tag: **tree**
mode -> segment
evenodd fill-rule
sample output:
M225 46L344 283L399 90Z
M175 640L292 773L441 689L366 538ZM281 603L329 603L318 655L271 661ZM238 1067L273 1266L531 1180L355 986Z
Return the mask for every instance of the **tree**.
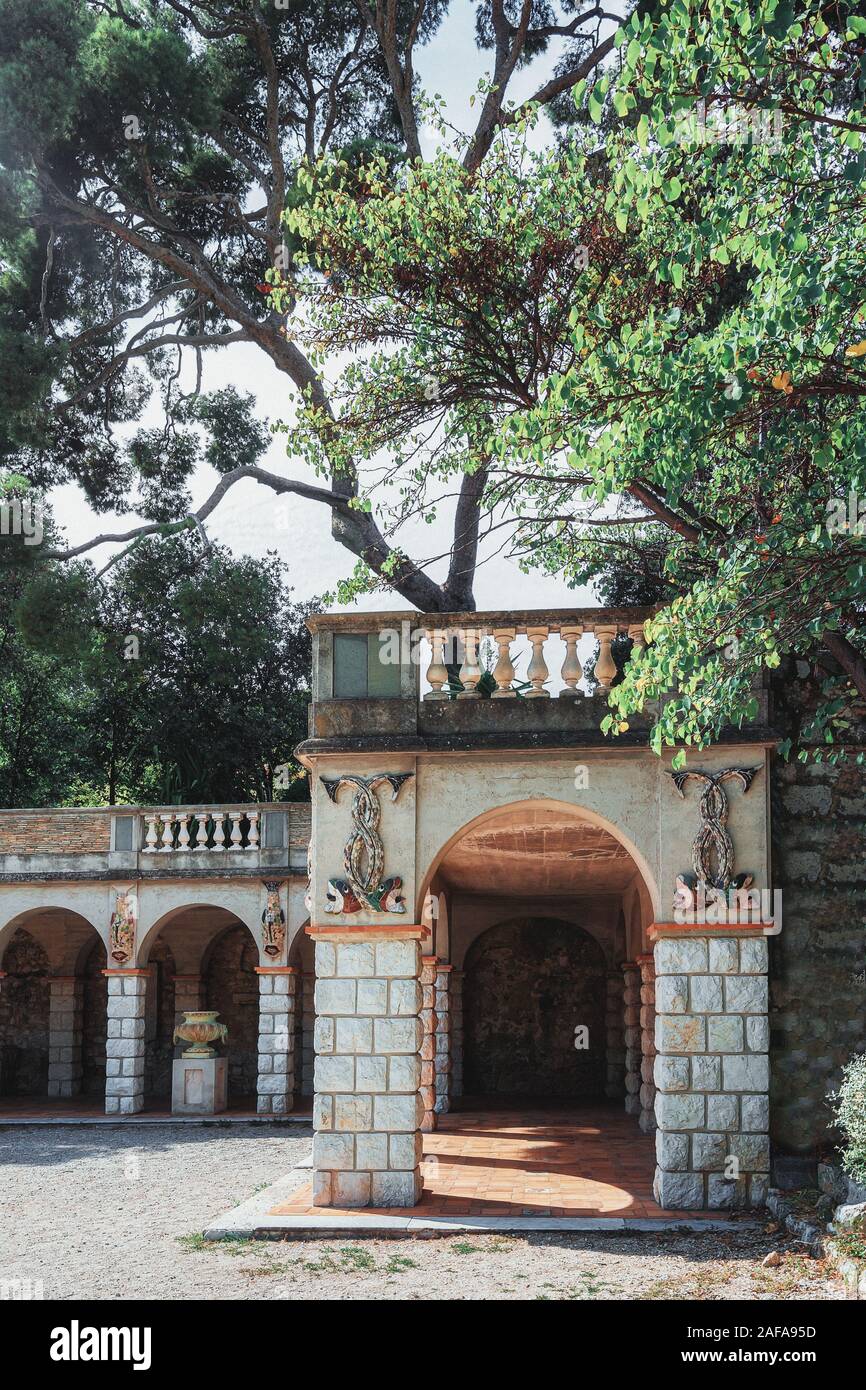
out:
M866 695L862 631L866 545L857 499L866 496L864 184L864 21L835 6L831 30L819 5L745 7L714 0L632 18L616 37L622 71L574 94L600 125L615 111L601 148L581 123L551 152L532 154L517 128L493 148L479 180L446 154L393 187L381 160L369 159L364 174L332 160L306 177L310 200L290 217L310 249L305 293L311 332L331 346L372 348L344 373L340 387L345 447L372 455L390 448L398 478L416 463L403 506L426 509L429 481L484 471L486 523L514 531L522 560L585 583L598 574L619 593L638 591L663 603L647 654L629 665L605 728L627 729L629 712L663 701L652 744L705 744L755 711L754 680L788 654L803 657L823 696L803 739L842 742ZM706 128L713 105L741 113L738 127ZM310 448L318 448L315 418L309 418Z
M0 65L0 138L4 146L2 246L5 271L0 309L0 356L8 379L1 450L37 487L75 479L96 509L133 507L150 519L124 536L154 532L168 521L196 529L240 478L322 502L331 511L334 534L366 567L420 608L472 607L473 548L463 543L457 567L442 587L390 542L371 507L360 505L357 463L340 445L341 427L318 364L294 339L291 295L276 309L267 287L291 281L295 249L283 239L282 214L299 200L298 168L332 149L358 165L370 149L386 153L391 167L415 168L421 159L415 52L434 33L447 10L446 0L328 0L328 4L150 0L0 0L5 56ZM260 468L260 430L251 422L233 459L217 443L247 404L229 396L208 400L197 418L210 440L206 455L223 473L210 499L191 517L187 483L201 450L194 404L182 397L179 381L184 354L194 355L199 395L206 354L238 341L254 343L287 379L302 407L317 413L323 475L321 487ZM477 122L461 158L468 175L478 174L499 133L521 116L506 100L515 69L559 41L567 46L556 74L539 85L537 103L553 102L599 66L612 50L609 17L597 3L580 10L569 0L486 0L479 8L479 41L492 55ZM117 425L135 421L154 390L164 399L165 428L122 441ZM456 525L465 537L482 502L484 473L461 482ZM104 538L56 550L55 557L70 562Z
M304 622L309 606L293 604L280 561L271 555L264 564L213 547L204 563L191 536L144 540L97 585L88 566L41 564L29 573L4 567L3 675L0 684L0 800L6 805L226 802L273 800L305 791L304 775L293 759L293 747L304 736L309 692L310 637Z

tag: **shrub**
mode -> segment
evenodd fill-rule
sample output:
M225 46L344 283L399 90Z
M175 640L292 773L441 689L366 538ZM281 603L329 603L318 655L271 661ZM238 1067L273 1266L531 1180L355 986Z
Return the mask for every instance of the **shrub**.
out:
M843 1069L841 1086L828 1097L833 1106L836 1122L845 1137L845 1142L840 1148L843 1169L857 1182L866 1184L866 1055L857 1055Z

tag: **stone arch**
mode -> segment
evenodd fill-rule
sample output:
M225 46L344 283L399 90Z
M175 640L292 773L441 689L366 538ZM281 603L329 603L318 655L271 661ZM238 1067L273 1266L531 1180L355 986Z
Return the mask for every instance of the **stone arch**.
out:
M605 986L607 965L602 948L591 934L566 919L547 916L511 918L487 928L470 946L464 965L464 1088L468 1094L533 1098L537 1100L598 1100L603 1096L606 1076L605 1037Z
M104 1087L106 1022L105 937L84 914L66 908L33 905L10 918L0 934L0 965L5 973L0 990L0 1032L3 1057L0 1090L56 1098L98 1093ZM38 975L27 967L38 956Z
M190 914L206 914L213 919L209 922L199 919L196 925L197 940L190 939L183 953L185 965L201 967L203 956L218 932L239 923L247 930L259 955L260 951L259 934L245 917L240 916L234 908L221 904L193 899L176 904L166 910L148 925L143 925L137 949L137 962L142 969L148 965L154 944L160 936L171 928L183 925L182 919Z
M658 887L647 860L632 839L624 833L616 823L587 808L557 799L544 797L503 802L486 810L462 825L449 836L441 846L419 882L415 921L422 921L425 900L449 853L466 837L479 831L499 819L527 817L552 812L564 815L576 825L592 826L612 837L624 849L634 865L636 873L636 895L640 913L642 939L658 912L660 900Z

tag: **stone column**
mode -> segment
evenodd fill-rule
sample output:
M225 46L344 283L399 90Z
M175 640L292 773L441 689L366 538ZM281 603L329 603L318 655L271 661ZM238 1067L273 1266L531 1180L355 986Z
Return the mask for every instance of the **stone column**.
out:
M721 936L660 934L655 944L656 986L656 1055L655 1068L657 1132L656 1198L665 1209L738 1208L762 1205L768 1188L769 1152L767 945L765 937L727 927Z
M436 1024L435 1000L436 994L437 957L422 955L420 980L421 990L421 1001L420 1018L422 1026L420 1094L424 1108L421 1126L422 1132L430 1132L436 1129L435 1096Z
M452 1101L463 1096L463 1063L464 1031L463 992L464 972L452 968L450 983L450 1010L451 1018L450 1051L451 1066L450 1077L450 1094Z
M106 1114L129 1114L141 1112L144 1104L145 1040L147 991L149 971L136 969L122 970L104 970L108 980L106 1062Z
M641 976L640 1002L641 1058L641 1084L639 1094L641 1105L639 1124L642 1132L651 1133L656 1130L654 1068L655 1050L655 973L654 958L652 954L643 954L637 958Z
M82 1041L83 982L73 976L63 977L54 976L49 979L49 1038L48 1097L71 1097L80 1094L83 1074Z
M610 1098L621 1098L624 1090L624 1076L625 1054L623 1039L623 976L621 970L614 970L607 973L605 1022L606 1034L606 1072L605 1095Z
M314 1037L315 1005L314 1001L315 973L308 971L302 975L302 1019L301 1095L312 1096L314 1089Z
M434 1061L435 1109L437 1114L447 1113L450 1109L451 1064L451 1033L450 986L452 970L450 965L440 963L437 969L435 989L436 1017L436 1048Z
M259 979L259 1012L257 1114L284 1114L291 1111L294 1101L294 1055L295 1027L294 1010L297 971L294 967L260 966L255 968ZM231 1049L231 1035L227 1046Z
M640 968L635 962L626 962L622 964L623 980L623 1034L625 1050L625 1109L628 1114L639 1115L641 1111L640 1092L641 1081L640 1072L641 1059L640 1044Z
M397 929L355 928L344 932L311 929L316 943L316 987L314 1136L314 1204L322 1206L412 1207L420 1199L423 1103L420 1092L422 1057L422 1034L421 928Z

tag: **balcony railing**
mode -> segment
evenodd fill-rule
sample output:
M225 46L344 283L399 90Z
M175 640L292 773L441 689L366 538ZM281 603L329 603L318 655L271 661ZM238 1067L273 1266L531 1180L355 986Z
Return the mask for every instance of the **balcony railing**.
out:
M142 817L144 832L141 847L142 853L167 853L244 851L257 852L260 843L259 810L214 811L206 809L190 810L167 810L145 812Z

